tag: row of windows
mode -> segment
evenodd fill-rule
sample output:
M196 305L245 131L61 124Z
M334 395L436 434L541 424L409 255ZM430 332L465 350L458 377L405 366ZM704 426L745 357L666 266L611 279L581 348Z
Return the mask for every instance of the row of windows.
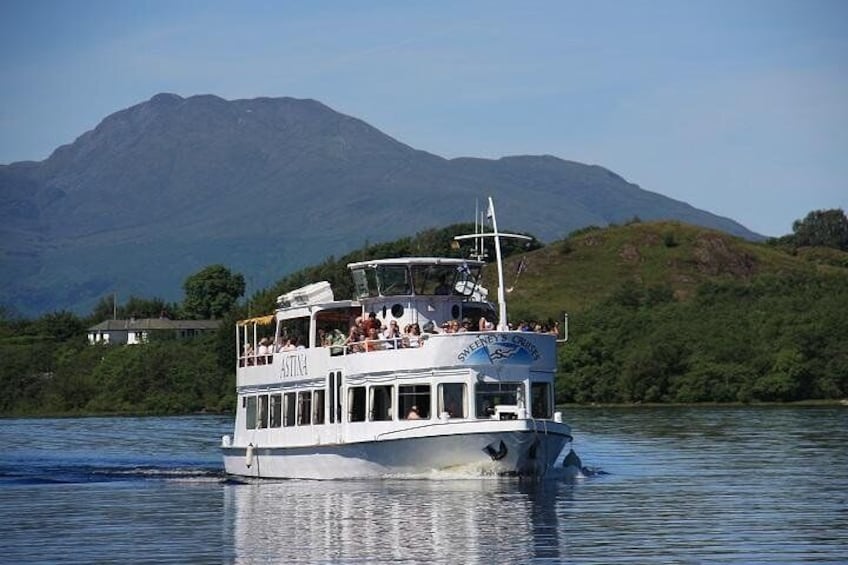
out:
M346 421L352 422L430 419L436 417L469 418L466 383L440 383L436 388L435 400L430 384L353 386L347 389L347 410ZM330 424L342 420L341 391L341 374L331 373L329 381L329 396L323 388L294 392L251 395L241 398L246 412L246 429L257 429L324 424L328 419ZM479 383L475 385L472 412L478 420L498 417L498 406L527 406L523 382L504 382L500 383ZM550 418L552 414L550 383L530 383L530 416L534 418Z

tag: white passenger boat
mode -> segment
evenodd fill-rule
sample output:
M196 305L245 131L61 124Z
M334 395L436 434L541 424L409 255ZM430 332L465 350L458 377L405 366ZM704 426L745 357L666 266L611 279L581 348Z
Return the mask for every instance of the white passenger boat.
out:
M495 231L455 239L494 237L499 273L498 310L493 307L480 283L483 260L426 257L383 259L348 264L355 286L354 300L336 300L328 282L318 282L278 297L275 314L237 323L237 398L234 435L221 438L226 473L244 477L321 479L427 475L433 473L545 475L569 446L571 429L554 410L556 335L508 329L499 238L524 236L498 233L491 198L488 211ZM354 341L357 324L367 333L371 326L391 327L412 327L411 333ZM461 331L437 331L445 322ZM426 330L417 335L415 326Z

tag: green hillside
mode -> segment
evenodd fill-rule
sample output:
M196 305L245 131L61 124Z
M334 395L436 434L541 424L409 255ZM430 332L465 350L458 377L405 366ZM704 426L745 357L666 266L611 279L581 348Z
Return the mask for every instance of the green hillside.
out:
M624 226L583 230L545 247L512 242L504 246L510 320L550 320L569 313L569 341L558 349L557 401L585 403L690 402L739 402L837 400L848 396L848 253L825 247L796 247L752 243L715 231L673 222L632 223ZM111 316L112 303L103 303L85 320L69 312L50 313L34 320L11 319L0 307L0 415L136 413L174 414L227 410L233 406L233 325L236 319L271 311L276 295L317 280L330 280L339 299L352 294L347 263L370 258L411 255L461 255L467 251L452 248L452 235L469 231L470 225L454 225L390 242L367 246L337 259L333 257L280 279L274 286L258 291L226 315L218 333L187 342L163 340L142 347L88 346L84 328ZM186 305L134 298L120 308L122 312L180 312ZM496 271L489 267L483 282L496 298Z
M848 253L826 248L800 248L794 255L776 247L747 242L725 234L678 223L661 222L588 230L539 250L506 261L511 321L557 317L563 312L569 312L570 342L560 350L558 401L568 402L717 402L780 401L843 398L848 395L848 283ZM489 273L488 284L493 285L494 273ZM516 273L523 259L525 270Z
M821 272L848 272L824 264L818 259L842 256L848 259L848 254L835 250L821 248L794 256L765 244L754 243L719 232L677 222L636 222L622 226L580 230L567 239L558 241L523 256L514 256L505 261L506 287L514 289L507 295L515 315L539 318L562 312L578 313L608 298L626 283L633 283L641 287L669 289L677 301L686 301L694 296L699 285L708 281L751 281L761 274L813 274ZM492 290L496 285L496 274L490 269L485 283ZM526 269L516 277L517 267L523 258Z

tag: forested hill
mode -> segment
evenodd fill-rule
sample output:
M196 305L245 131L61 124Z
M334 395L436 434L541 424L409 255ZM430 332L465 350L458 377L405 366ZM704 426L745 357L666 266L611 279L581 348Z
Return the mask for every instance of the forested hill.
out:
M822 247L785 248L748 242L717 232L677 223L659 222L589 230L522 256L508 259L511 319L542 318L569 312L570 340L560 352L558 402L737 402L848 398L848 267L848 252ZM515 274L522 260L524 272Z
M675 222L637 222L621 226L587 229L543 247L505 247L510 321L559 319L569 313L569 342L559 348L557 402L639 403L644 402L740 402L848 399L848 253L835 248L798 246L786 240L769 244L753 243L712 230ZM315 280L332 280L342 297L349 293L347 262L388 256L462 254L450 247L451 237L468 226L452 226L389 242L368 246L339 258L333 258L288 275L269 288L254 293L226 316L217 335L191 342L159 341L143 346L90 346L85 343L85 327L100 319L82 320L69 313L50 314L33 321L0 318L0 415L118 413L151 413L172 414L233 408L233 323L240 318L271 311L274 296ZM495 272L490 266L485 284L494 291Z
M212 95L185 97L161 93L144 102L111 115L70 144L59 148L45 161L0 165L0 304L28 316L56 309L88 312L100 298L115 292L175 300L182 279L206 265L221 262L244 274L253 289L264 287L280 276L320 261L329 254L344 254L368 242L386 242L421 229L473 219L475 200L494 195L503 224L531 230L544 241L552 241L588 224L604 225L631 219L676 219L755 239L759 237L736 222L645 189L604 168L547 156L512 156L499 159L460 158L448 159L412 148L356 118L339 113L314 100L267 98L228 101Z

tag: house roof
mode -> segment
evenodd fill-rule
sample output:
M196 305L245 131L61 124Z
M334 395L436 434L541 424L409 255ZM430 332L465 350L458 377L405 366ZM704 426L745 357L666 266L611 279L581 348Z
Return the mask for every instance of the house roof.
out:
M217 329L222 320L172 320L164 318L145 318L143 319L107 320L88 328L88 331L132 331L155 330L199 330L201 331Z

